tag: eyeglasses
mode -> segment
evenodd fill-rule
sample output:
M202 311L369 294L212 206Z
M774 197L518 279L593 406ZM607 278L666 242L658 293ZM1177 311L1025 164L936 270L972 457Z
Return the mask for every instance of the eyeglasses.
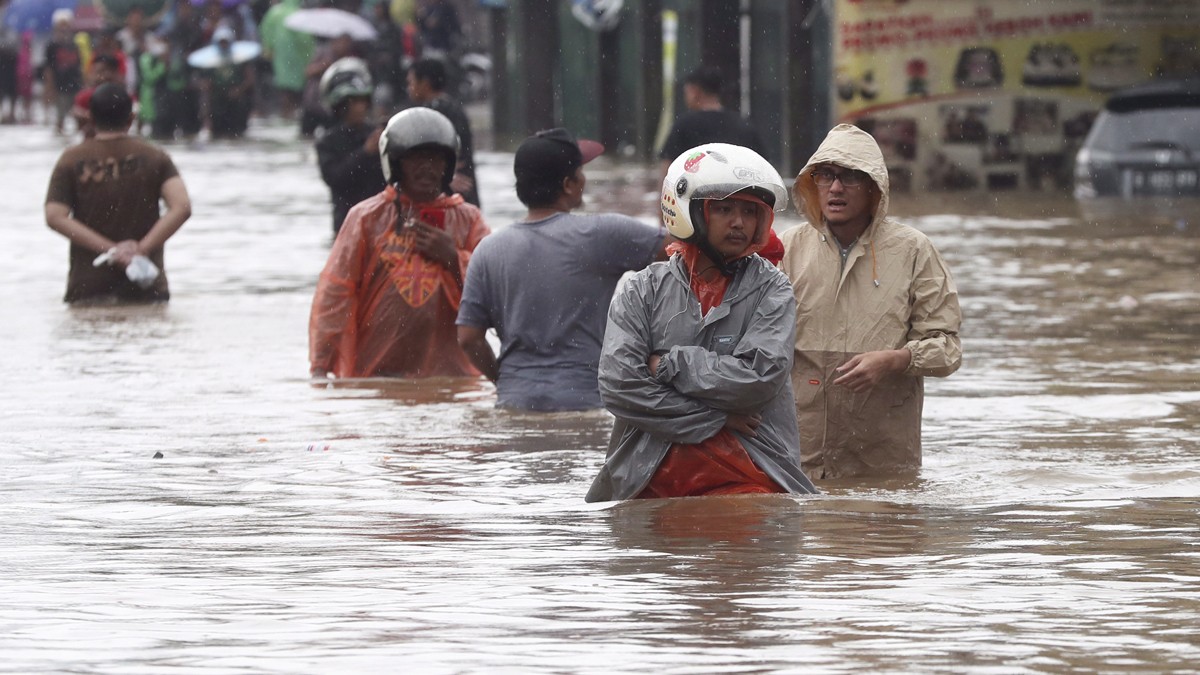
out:
M843 187L850 188L858 187L866 183L868 176L865 172L850 170L836 173L825 169L818 169L811 172L812 179L818 186L825 187L831 186L835 180L840 181Z

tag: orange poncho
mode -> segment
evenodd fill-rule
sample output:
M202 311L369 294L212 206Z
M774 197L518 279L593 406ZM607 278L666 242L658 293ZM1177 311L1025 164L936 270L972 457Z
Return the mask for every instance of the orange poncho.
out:
M432 202L414 205L400 195L400 208L418 213L420 220L449 232L458 250L458 274L418 253L411 230L397 231L397 192L392 186L355 206L348 214L319 279L310 316L310 362L314 371L333 372L338 378L382 376L404 377L479 376L457 343L455 321L469 257L481 239L490 232L477 208L464 202L459 195L443 196Z

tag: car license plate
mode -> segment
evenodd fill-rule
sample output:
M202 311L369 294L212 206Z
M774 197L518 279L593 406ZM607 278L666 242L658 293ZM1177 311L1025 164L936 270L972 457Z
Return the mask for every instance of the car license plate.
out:
M1127 172L1127 184L1130 193L1137 195L1155 195L1194 194L1200 192L1200 172L1194 169L1153 169L1151 170L1132 170Z

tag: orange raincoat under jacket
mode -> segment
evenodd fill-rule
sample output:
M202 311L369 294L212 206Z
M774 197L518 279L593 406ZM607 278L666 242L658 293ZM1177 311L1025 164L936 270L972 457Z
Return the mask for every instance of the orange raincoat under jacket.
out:
M457 343L455 321L470 254L489 231L478 209L457 195L443 196L430 203L413 205L403 196L397 208L397 190L392 186L352 208L338 234L317 285L310 320L310 361L313 371L331 372L339 378L382 376L400 377L479 376ZM399 209L416 212L418 219L449 232L458 248L458 275L416 252L413 232L396 228Z

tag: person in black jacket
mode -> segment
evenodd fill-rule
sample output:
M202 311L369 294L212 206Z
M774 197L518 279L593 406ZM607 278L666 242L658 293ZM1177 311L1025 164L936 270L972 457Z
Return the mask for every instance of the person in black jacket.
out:
M382 128L369 122L373 88L367 64L357 57L345 57L332 64L321 78L319 89L322 103L333 115L338 122L315 143L322 180L330 187L333 204L333 227L335 234L339 231L348 211L357 203L379 193L385 186L379 155L379 144Z
M659 153L661 176L665 177L669 165L680 154L691 148L708 143L719 142L747 147L766 158L768 153L755 127L735 110L725 108L721 99L721 93L725 78L721 70L714 66L701 66L687 75L682 82L687 112L680 116L673 126Z
M445 64L437 59L427 58L416 62L409 68L407 81L409 97L415 105L433 109L450 119L460 140L458 161L450 189L472 205L480 206L479 192L476 185L472 135L468 118L461 104L446 93L449 77Z

